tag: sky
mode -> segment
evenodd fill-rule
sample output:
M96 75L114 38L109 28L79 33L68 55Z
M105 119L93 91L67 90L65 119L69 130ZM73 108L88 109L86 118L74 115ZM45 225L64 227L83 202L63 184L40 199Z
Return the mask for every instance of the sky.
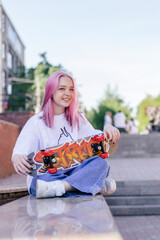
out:
M158 0L78 0L1 0L2 3L9 17L22 40L25 46L25 64L27 68L31 67L35 67L40 60L39 53L47 52L47 57L49 62L54 65L60 64L66 69L72 73L77 83L81 96L81 100L87 109L96 108L105 95L108 84L113 91L117 88L117 92L128 106L134 109L132 115L135 115L138 104L149 94L155 97L160 93L160 1Z

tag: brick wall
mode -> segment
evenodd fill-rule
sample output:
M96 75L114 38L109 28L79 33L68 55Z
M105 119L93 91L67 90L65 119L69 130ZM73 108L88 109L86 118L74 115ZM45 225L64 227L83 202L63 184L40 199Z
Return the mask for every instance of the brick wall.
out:
M12 174L16 172L15 171L12 165L11 161L11 157L14 145L19 134L19 127L18 125L0 120L0 178L2 178Z
M29 118L33 116L35 114L32 112L27 111L21 112L11 112L7 111L9 112L0 113L0 120L2 120L17 124L18 126L19 124L20 130L21 130Z

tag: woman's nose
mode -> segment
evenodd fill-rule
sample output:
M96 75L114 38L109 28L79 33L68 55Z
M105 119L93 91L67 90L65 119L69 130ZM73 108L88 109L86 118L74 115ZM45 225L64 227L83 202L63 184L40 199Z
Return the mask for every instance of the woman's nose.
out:
M66 89L65 91L65 95L69 95L70 92L69 89Z

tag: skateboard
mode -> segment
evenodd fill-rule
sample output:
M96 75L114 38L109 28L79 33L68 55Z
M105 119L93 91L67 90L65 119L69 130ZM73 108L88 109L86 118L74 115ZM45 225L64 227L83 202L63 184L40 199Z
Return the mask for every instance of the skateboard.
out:
M52 174L56 173L59 170L71 169L74 168L79 165L85 160L94 156L99 156L102 158L107 158L111 155L117 150L118 144L117 142L115 143L108 139L108 140L105 139L103 134L99 135L89 136L88 137L82 138L75 141L69 142L52 147L33 152L28 155L29 163L32 167L30 170L32 172L28 174L34 177L38 175L44 174L48 172Z

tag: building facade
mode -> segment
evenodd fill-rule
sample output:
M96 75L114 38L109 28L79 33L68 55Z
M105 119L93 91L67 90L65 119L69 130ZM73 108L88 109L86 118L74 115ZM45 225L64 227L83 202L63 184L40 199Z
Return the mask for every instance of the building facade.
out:
M7 104L9 95L11 92L11 84L9 80L9 78L14 77L15 75L18 71L18 67L24 65L24 53L25 47L14 27L8 16L1 3L0 4L0 112L4 111L6 106L5 105Z

